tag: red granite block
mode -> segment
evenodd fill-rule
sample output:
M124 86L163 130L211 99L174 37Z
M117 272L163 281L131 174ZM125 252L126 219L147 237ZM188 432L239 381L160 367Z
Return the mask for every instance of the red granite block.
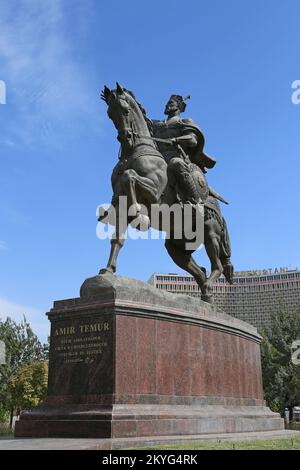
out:
M233 367L234 375L233 373L235 385L235 392L234 396L239 398L240 396L241 398L241 385L240 368L239 347L239 340L238 336L233 336L232 339L232 345L233 363Z
M136 394L137 371L136 369L137 347L137 335L136 331L137 321L136 317L118 315L116 319L116 336L115 371L115 394Z
M255 369L256 364L255 359L255 352L256 344L249 342L250 348L249 346L250 352L250 364L252 380L251 387L251 397L253 398L257 396L257 391L256 393L257 386L256 382L257 382L256 370Z
M236 432L236 421L233 416L231 419L230 417L226 417L225 422L225 428L227 433L232 433Z
M138 420L136 423L137 427L137 436L145 436L166 435L170 435L172 430L172 420L163 418L163 419Z
M214 335L213 351L214 357L214 365L213 372L215 377L214 386L214 392L216 396L221 396L223 392L224 372L224 337L227 336L223 333L215 330Z
M245 351L245 361L244 366L246 370L246 397L251 398L252 396L252 382L253 378L251 368L251 359L250 361L251 353L251 343L247 340L246 339L244 343Z
M194 432L193 425L195 421L191 418L184 419L178 418L172 422L172 431L174 434L181 435L186 435L193 434Z
M244 395L242 396L249 399L249 377L248 373L249 365L249 361L247 355L248 353L247 340L246 340L242 338L241 341L241 346L243 353L243 368L242 375L244 384L243 391Z
M227 335L229 336L228 341L228 361L227 366L223 369L225 369L224 372L228 379L229 383L229 396L232 397L238 397L238 390L236 377L237 375L237 368L238 370L237 363L237 357L235 357L235 351L233 337L232 335Z
M256 345L252 344L250 349L251 355L251 363L252 377L251 396L252 398L256 398L257 396L257 376L255 366L256 368L256 361L255 346Z
M184 325L177 323L172 323L172 339L174 359L173 363L174 383L174 395L190 395L191 383L190 365L189 348L189 325L186 324Z
M174 393L173 366L174 364L173 345L173 338L172 333L170 330L170 322L162 321L158 321L156 331L157 338L156 375L156 390L157 394L162 395L173 395Z
M223 395L229 397L233 396L232 395L232 388L231 365L231 339L229 335L224 334L223 341L223 356L222 365L224 370L222 375L223 377Z
M203 328L202 333L203 355L203 391L203 395L208 396L210 393L210 383L212 379L211 372L211 358L209 348L209 340L208 331L210 331L206 328Z
M205 359L206 362L205 367L206 395L216 395L215 379L215 375L214 352L214 331L210 329L206 329L204 337L205 337L205 343L206 347L205 352L206 352Z
M29 437L36 436L34 437L44 438L48 437L48 430L47 425L44 424L40 422L35 422L34 420L30 421L31 420L25 421L27 420L21 421L21 420L16 422L15 427L15 436L16 438L21 437Z
M257 376L258 392L258 397L259 399L263 399L264 395L263 390L262 373L261 362L261 354L260 345L257 345L256 354L256 372Z
M111 426L109 421L102 421L51 421L47 422L48 433L48 437L63 437L76 438L85 437L85 436L90 438L94 437L105 438L110 437L111 433Z
M241 348L240 339L238 336L236 339L236 346L237 350L236 355L236 369L238 377L238 395L236 395L240 398L242 398L243 394L242 375L242 367L241 352Z
M136 393L141 394L151 394L156 392L156 321L151 319L137 318L137 340L136 369L137 373L136 380Z
M194 301L168 298L157 291L152 291L146 295L149 286L141 285L141 295L135 291L135 297L123 296L130 281L126 280L119 292L121 297L117 298L119 286L115 289L108 283L123 282L112 276L111 280L94 281L102 286L99 296L58 304L60 311L51 311L50 318L56 329L52 328L51 377L48 396L43 405L21 416L21 420L16 425L16 435L26 437L129 437L159 435L183 435L213 432L233 432L264 429L280 429L280 418L275 419L269 411L255 410L262 398L262 388L259 337L253 327L234 320L200 301L196 312ZM249 417L245 418L241 406L249 408ZM61 353L66 345L68 354ZM68 360L73 355L76 361Z
M205 394L204 377L205 370L204 369L204 359L203 336L203 329L192 325L190 326L189 345L190 366L191 384L191 396L203 395Z
M92 404L111 405L114 401L114 395L74 395L52 396L54 395L49 396L44 399L43 403L49 405L53 405L76 404Z
M247 397L247 379L246 360L246 356L245 358L246 351L245 344L246 340L243 338L239 338L239 347L240 367L241 389L242 397L245 398Z
M262 379L261 366L261 358L260 345L257 345L255 352L256 375L257 387L257 399L263 399Z
M252 393L252 397L254 398L258 398L259 394L259 387L257 373L257 345L255 344L253 344L252 351L252 366L253 374Z
M112 437L133 437L137 436L137 421L133 419L131 420L120 420L112 421Z
M29 437L33 436L41 438L49 437L54 438L54 437L77 438L85 437L88 438L111 438L111 421L93 420L79 421L69 420L33 421L24 421L20 421L16 423L15 436L18 437Z

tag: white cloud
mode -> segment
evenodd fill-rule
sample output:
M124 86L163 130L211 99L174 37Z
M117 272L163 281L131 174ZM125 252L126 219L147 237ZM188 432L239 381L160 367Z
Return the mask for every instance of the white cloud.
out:
M14 106L14 117L0 137L5 144L33 144L41 139L51 141L50 137L61 132L64 136L67 129L72 130L73 136L79 131L96 129L99 125L99 103L93 87L93 78L90 70L77 59L77 53L72 43L72 35L67 24L70 5L62 0L43 1L39 0L9 0L1 3L0 34L0 67L7 83L7 111L10 106ZM80 24L88 21L92 13L91 3L87 0L84 12L82 4L72 3L71 9L74 20L73 28L76 35L76 20Z
M42 342L46 342L47 338L49 334L49 322L46 317L44 312L42 312L37 309L33 307L21 305L4 298L0 297L0 318L3 322L8 316L17 322L22 321L24 314L32 329Z

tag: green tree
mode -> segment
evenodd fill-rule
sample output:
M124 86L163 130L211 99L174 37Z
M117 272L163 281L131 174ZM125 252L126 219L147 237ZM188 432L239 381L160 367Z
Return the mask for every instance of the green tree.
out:
M265 329L262 333L263 338L262 345L262 363L263 379L265 398L268 405L274 411L280 412L282 414L285 407L287 407L291 410L295 405L300 405L300 366L292 363L292 343L296 340L300 340L300 310L296 312L289 312L280 307L280 310L272 315L270 327Z
M34 362L20 366L14 374L9 378L8 385L10 391L12 404L15 409L29 409L37 406L46 395L47 391L48 371L48 361L34 361Z
M0 339L5 343L6 349L6 363L0 366L0 415L9 410L10 416L10 425L12 424L12 420L15 409L15 404L10 387L10 379L16 372L20 366L36 361L43 361L48 359L48 349L47 345L42 345L35 333L32 330L24 315L22 322L17 323L8 317L5 321L0 321Z

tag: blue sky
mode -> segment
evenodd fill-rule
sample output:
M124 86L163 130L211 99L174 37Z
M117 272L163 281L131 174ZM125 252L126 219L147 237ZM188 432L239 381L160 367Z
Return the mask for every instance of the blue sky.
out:
M105 103L98 98L103 84L113 87L116 80L134 92L152 118L163 118L164 105L170 94L191 95L185 115L194 119L203 130L206 137L206 151L219 161L208 175L209 183L232 204L223 208L231 234L234 264L237 270L286 266L292 268L300 265L299 232L299 137L300 107L291 102L292 82L299 79L300 1L244 0L137 1L57 0L0 0L0 77L7 85L7 104L0 107L0 317L11 315L18 320L24 311L41 338L47 337L48 325L44 312L50 309L53 300L78 296L80 283L106 265L110 242L97 240L95 211L98 204L111 201L110 175L117 158L118 146L114 127L107 117ZM119 258L119 274L147 280L153 272L177 272L177 268L168 256L161 240L128 240ZM209 265L202 249L196 256L202 265Z

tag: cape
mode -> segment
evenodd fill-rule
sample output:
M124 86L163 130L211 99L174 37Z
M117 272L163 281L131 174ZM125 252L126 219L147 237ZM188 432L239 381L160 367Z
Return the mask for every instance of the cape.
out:
M206 154L203 150L205 142L205 139L203 134L199 127L194 123L192 119L181 119L181 124L183 127L185 132L191 131L196 134L198 142L197 146L189 150L189 155L191 162L197 165L206 173L206 169L210 169L214 167L217 161L212 157Z

